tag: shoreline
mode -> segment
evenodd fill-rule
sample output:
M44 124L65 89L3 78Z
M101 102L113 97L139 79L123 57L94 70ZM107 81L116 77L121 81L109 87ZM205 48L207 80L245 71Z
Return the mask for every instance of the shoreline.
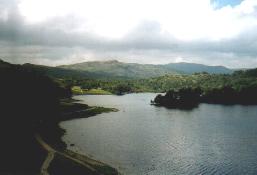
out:
M97 160L91 158L86 155L80 154L72 151L68 149L68 145L61 139L67 131L60 126L60 122L67 121L75 119L83 118L87 118L95 116L95 115L107 112L117 112L118 110L114 108L110 108L98 107L94 106L92 107L85 104L79 103L78 100L72 99L65 99L61 101L61 108L60 116L59 120L54 123L49 123L45 126L42 125L39 130L39 134L37 133L40 137L42 141L44 138L44 143L53 149L54 149L57 156L51 160L49 168L48 167L49 171L55 173L53 174L63 173L65 174L62 168L64 165L72 173L76 172L78 175L80 174L107 175L119 175L121 174L117 169L112 167L112 166ZM80 170L77 172L77 169L83 169L85 171ZM50 165L54 163L55 167ZM42 146L42 142L41 143L37 142ZM49 155L51 153L47 150ZM47 128L47 132L44 128ZM44 172L48 171L44 169ZM38 136L37 141L39 140ZM72 169L75 171L71 171Z

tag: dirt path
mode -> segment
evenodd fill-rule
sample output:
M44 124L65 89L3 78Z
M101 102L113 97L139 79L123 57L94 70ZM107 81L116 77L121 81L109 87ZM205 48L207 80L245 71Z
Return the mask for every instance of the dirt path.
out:
M40 175L49 175L48 170L48 168L51 162L54 158L55 154L56 154L60 155L77 163L87 168L93 172L98 172L93 167L83 161L82 161L71 156L65 153L60 152L54 149L45 142L44 141L39 134L35 134L35 137L38 142L48 153L48 154L43 164L42 164L40 172L41 172Z
M48 168L51 162L54 158L55 153L53 152L49 152L46 159L45 160L42 166L40 171L40 175L49 175L48 170Z
M40 175L49 175L48 170L48 168L51 162L54 158L56 151L43 141L41 137L37 134L35 134L35 137L39 144L47 151L48 151L47 157L46 158L41 167L40 171Z

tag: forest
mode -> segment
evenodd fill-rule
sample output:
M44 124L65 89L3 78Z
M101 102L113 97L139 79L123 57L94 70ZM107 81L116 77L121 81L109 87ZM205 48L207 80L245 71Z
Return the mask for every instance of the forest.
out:
M151 78L144 79L128 80L121 80L113 79L115 80L93 79L58 79L59 81L67 86L79 86L83 89L98 89L100 88L106 91L116 94L128 93L135 92L151 92L162 93L166 92L170 90L178 90L182 88L201 88L205 92L211 91L215 89L221 89L225 87L231 87L233 90L238 91L249 88L257 89L257 69L249 69L251 70L236 71L232 74L211 74L204 72L199 73L195 73L191 75L183 74L174 74Z

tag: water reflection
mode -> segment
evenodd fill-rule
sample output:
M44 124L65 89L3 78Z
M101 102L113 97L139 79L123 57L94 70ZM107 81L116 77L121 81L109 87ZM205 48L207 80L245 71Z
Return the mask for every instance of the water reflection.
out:
M156 94L131 94L123 96L78 96L75 98L83 100L86 104L118 108L120 112L101 114L94 117L63 122L61 126L68 130L64 140L76 145L70 149L80 150L78 152L89 154L95 158L105 162L119 169L126 174L257 174L257 168L257 106L243 106L237 105L231 106L200 104L198 108L191 110L167 109L163 107L156 107L149 104Z

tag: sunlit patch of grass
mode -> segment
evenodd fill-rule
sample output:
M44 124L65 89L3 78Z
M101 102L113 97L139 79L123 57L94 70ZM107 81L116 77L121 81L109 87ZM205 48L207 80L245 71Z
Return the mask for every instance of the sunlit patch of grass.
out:
M94 89L83 89L79 86L73 86L71 89L73 94L76 95L111 95L112 93L108 91L104 90L100 88Z
M108 91L106 91L102 89L96 89L84 90L83 88L83 94L92 95L111 95L112 93Z
M71 89L73 94L78 95L79 95L83 94L83 91L80 86L73 86Z

